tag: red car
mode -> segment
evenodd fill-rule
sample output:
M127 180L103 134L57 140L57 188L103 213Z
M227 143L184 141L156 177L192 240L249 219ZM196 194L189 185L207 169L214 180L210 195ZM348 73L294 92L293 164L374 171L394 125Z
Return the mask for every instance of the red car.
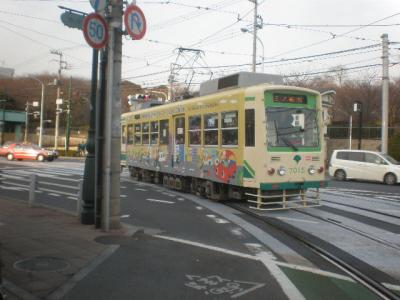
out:
M42 161L46 160L53 161L55 157L53 151L46 150L41 148L36 145L32 144L23 144L15 143L10 145L6 148L5 155L7 159L11 161L15 159L20 160L26 159Z

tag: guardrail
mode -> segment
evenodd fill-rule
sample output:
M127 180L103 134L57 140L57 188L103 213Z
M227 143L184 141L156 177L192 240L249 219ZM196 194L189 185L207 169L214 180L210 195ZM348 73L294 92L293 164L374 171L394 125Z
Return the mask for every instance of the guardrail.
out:
M70 185L67 186L62 184L51 182L43 180L43 178L49 178L47 177L38 175L34 173L27 175L18 175L8 174L4 170L0 170L0 185L6 185L12 187L20 188L24 189L28 191L28 204L30 208L36 205L40 206L41 204L36 201L37 196L38 192L51 192L66 196L73 197L77 197L77 208L76 206L77 215L79 216L81 211L83 179L57 178L58 181L73 183L78 183L78 186ZM61 188L73 190L70 192L63 191L57 190L52 190L51 187ZM50 187L45 189L45 186Z

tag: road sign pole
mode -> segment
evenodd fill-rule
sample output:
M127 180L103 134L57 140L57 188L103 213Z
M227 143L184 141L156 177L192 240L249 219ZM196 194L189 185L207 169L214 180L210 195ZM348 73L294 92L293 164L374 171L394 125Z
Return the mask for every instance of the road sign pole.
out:
M91 86L90 109L90 120L87 144L86 145L87 155L85 161L84 174L83 179L82 202L81 219L81 223L89 225L94 224L95 218L94 206L95 192L95 159L94 155L95 151L94 139L95 129L95 111L97 87L98 67L98 50L93 48L92 61L92 75Z

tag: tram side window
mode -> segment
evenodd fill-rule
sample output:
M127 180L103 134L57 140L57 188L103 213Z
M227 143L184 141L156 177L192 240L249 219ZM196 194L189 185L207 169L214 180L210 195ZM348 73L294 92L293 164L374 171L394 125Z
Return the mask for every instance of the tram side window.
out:
M160 120L160 144L162 145L166 145L170 142L168 142L169 138L169 120Z
M232 111L228 112L225 112L221 113L221 119L222 126L221 124L222 138L222 145L237 146L238 144L238 112L236 111Z
M185 144L185 118L183 117L177 117L179 118L175 118L175 144Z
M196 116L193 116L189 117L189 145L200 145L201 143L201 119L200 115Z
M142 124L142 144L145 145L149 144L149 123L147 122Z
M139 145L141 144L141 124L135 124L134 129L134 144Z
M205 114L204 117L204 144L207 145L211 145L215 146L218 145L218 125L219 127L218 120L218 114Z
M158 121L154 121L156 122L151 122L151 145L158 144L159 128L159 126Z
M132 145L133 143L134 138L133 131L133 126L132 124L127 126L127 144ZM124 136L123 134L124 138L122 139L125 139L125 136L126 132L124 127L123 132L124 130Z
M255 145L255 110L253 109L246 109L245 112L245 146L250 147L254 147Z

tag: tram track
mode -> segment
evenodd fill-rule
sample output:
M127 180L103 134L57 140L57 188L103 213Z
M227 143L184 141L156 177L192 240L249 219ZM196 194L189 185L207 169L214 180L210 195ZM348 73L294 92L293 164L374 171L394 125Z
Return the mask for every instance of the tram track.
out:
M394 215L371 209L360 207L355 205L347 204L329 200L321 199L322 202L325 202L337 205L353 208L364 211L366 211L370 212L384 216L400 219L400 216Z
M353 266L351 262L346 261L345 257L340 257L333 253L332 249L328 250L327 244L331 246L330 248L334 248L334 246L326 242L320 242L320 246L312 240L318 240L310 234L297 228L294 231L292 226L280 221L275 218L266 218L249 209L234 203L226 203L226 205L232 208L256 219L282 232L309 248L315 253L329 262L347 274L353 279L382 299L391 299L400 300L400 297L385 286L379 281L366 274ZM391 277L385 273L388 277ZM338 225L334 222L335 225ZM372 266L368 265L372 268Z
M389 242L383 239L381 239L377 237L371 236L371 234L362 231L349 226L343 224L339 221L333 220L335 219L326 218L312 214L313 213L306 212L299 209L294 209L294 211L296 211L300 213L325 222L328 223L332 224L347 230L374 241L398 251L400 251L400 247Z

